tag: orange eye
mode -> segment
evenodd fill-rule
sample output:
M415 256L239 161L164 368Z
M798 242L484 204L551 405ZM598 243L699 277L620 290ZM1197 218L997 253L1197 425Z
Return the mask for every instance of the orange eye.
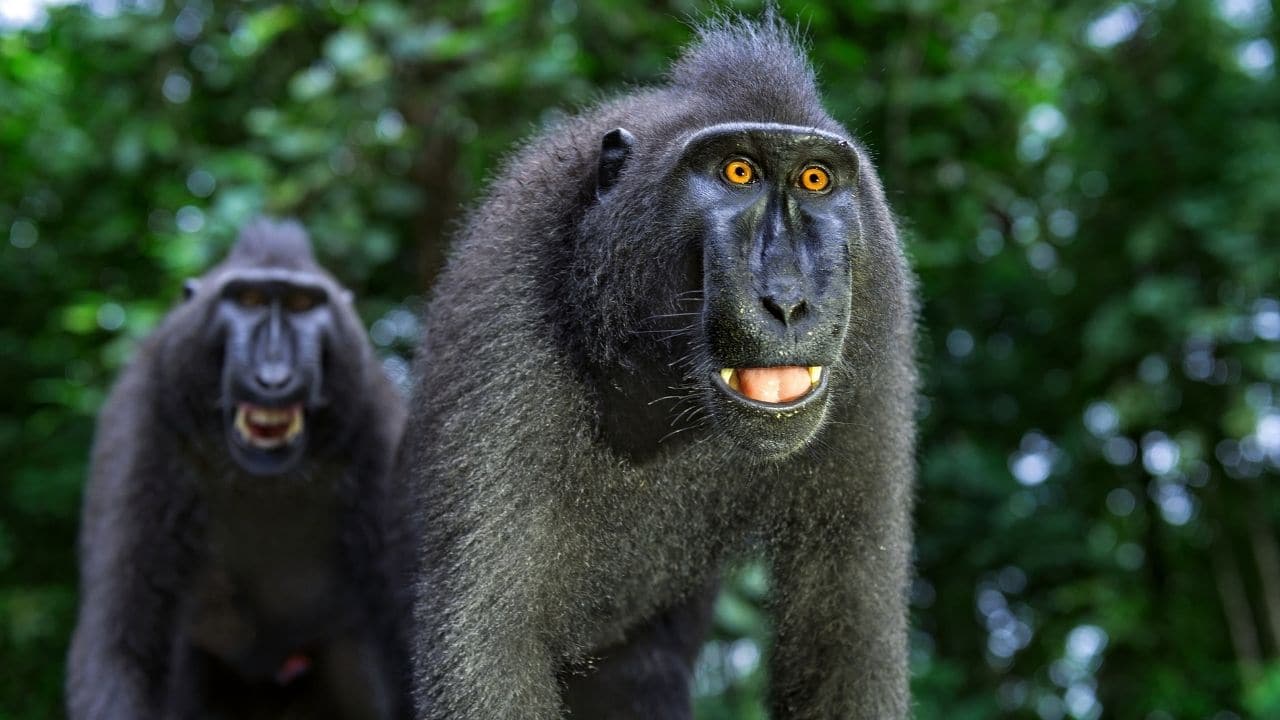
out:
M315 298L310 294L303 292L291 292L286 299L286 303L289 310L293 312L304 312L313 308L317 303Z
M266 298L263 292L254 288L248 288L239 292L236 296L236 302L241 306L250 308L259 307L265 304Z
M744 185L754 181L754 169L750 164L743 160L732 160L725 165L723 169L723 174L726 179L733 184Z
M802 171L800 178L800 182L801 186L810 191L819 192L826 190L830 184L830 177L827 171L820 167L816 166L809 166Z

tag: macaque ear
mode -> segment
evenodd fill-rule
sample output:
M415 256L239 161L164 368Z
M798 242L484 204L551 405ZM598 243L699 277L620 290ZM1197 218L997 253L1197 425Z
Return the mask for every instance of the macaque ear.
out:
M200 285L199 279L190 278L183 281L183 301L189 300L198 292Z
M616 183L626 162L630 155L636 138L624 128L619 127L607 132L602 138L599 160L596 196L601 200Z

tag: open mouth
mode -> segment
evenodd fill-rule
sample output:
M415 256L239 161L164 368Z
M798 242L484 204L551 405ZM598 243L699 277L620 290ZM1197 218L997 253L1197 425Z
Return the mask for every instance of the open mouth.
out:
M303 409L301 403L282 408L269 408L246 403L239 403L235 415L234 426L241 440L252 447L264 449L274 449L287 445L300 435L304 426Z
M758 407L780 410L794 408L819 391L823 386L826 374L823 366L777 366L750 368L724 368L717 373L716 380L721 389Z

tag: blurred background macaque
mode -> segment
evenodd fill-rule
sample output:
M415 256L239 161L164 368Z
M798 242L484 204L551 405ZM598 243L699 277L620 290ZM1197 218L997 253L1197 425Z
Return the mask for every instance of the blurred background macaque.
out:
M297 222L259 219L246 226L226 259L184 286L184 299L143 343L115 383L98 419L81 517L79 614L68 660L68 712L72 720L121 720L143 718L391 720L410 717L407 587L414 549L407 511L412 504L390 471L406 417L403 401L380 368L347 291L315 262L306 232Z

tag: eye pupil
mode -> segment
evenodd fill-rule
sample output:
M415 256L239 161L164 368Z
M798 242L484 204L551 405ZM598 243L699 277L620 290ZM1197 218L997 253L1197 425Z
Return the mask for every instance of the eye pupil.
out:
M830 178L826 171L820 168L812 167L805 170L801 176L801 183L804 188L814 192L818 192L826 190L830 183Z
M738 185L744 185L750 183L754 180L754 169L747 161L738 159L728 162L722 169L723 177L732 183Z

